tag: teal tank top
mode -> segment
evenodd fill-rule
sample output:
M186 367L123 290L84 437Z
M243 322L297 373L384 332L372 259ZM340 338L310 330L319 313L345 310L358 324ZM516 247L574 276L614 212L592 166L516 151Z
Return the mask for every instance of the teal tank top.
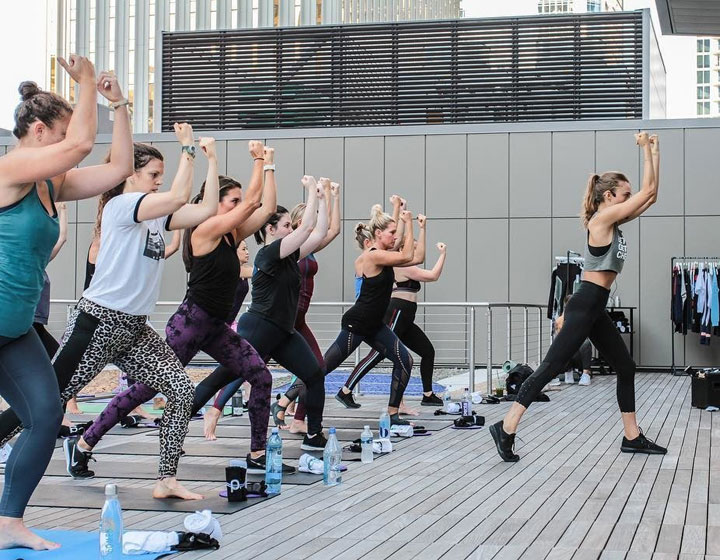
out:
M50 255L59 235L59 225L57 211L53 203L53 217L48 214L39 197L36 183L23 198L12 205L0 208L0 336L16 338L24 334L31 328L35 310L40 298L43 286L43 273L49 261ZM54 200L54 190L51 181L47 180L51 200Z

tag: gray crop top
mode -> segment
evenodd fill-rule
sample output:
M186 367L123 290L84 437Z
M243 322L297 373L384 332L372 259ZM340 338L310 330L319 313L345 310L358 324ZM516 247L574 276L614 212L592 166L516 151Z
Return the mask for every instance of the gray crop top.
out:
M613 271L619 274L622 270L627 254L627 246L623 234L616 224L613 228L613 238L609 248L602 256L594 256L589 249L589 233L588 231L584 259L584 271Z

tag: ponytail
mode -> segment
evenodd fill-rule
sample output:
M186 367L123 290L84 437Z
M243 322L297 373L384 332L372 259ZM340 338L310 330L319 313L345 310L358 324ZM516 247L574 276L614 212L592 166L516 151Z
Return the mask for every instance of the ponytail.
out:
M371 210L371 216L368 225L371 239L374 238L376 232L385 230L391 223L394 223L393 217L384 212L382 206L379 204L375 204Z
M191 236L198 225L185 229L183 237L183 245L182 256L186 271L189 273L192 265L193 257L192 253ZM219 200L221 200L229 190L236 188L242 189L242 185L231 177L219 175ZM199 192L190 202L190 204L198 204L203 201L205 190L206 182L203 181Z
M254 237L258 245L264 245L266 238L266 227L269 225L276 226L279 222L283 215L288 214L288 210L284 206L277 205L276 212L271 215L263 226L259 230L254 233Z
M618 187L620 182L629 182L628 178L623 174L619 172L606 172L601 175L596 174L590 175L583 200L580 216L583 222L583 226L587 228L589 222L592 217L597 211L600 204L602 203L605 191L613 191Z

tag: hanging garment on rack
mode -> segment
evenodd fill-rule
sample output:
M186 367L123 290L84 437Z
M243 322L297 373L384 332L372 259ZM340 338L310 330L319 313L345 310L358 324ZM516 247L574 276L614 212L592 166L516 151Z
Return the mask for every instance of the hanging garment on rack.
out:
M691 330L693 319L693 306L692 283L692 273L690 269L685 269L683 275L683 285L686 296L683 305L683 334L686 335L689 329Z
M671 318L675 326L675 332L683 332L683 313L682 290L682 286L683 282L682 277L682 267L680 266L674 268L672 274L671 312Z
M712 275L710 297L710 313L711 323L713 327L718 327L720 324L720 309L718 299L718 295L719 291L718 286L717 269L714 265L712 268Z
M563 301L567 293L566 278L571 278L570 285L572 286L575 278L581 274L582 270L578 264L572 262L568 263L561 263L556 266L552 273L550 290L548 304L548 309L547 318L552 319L563 313ZM559 292L555 289L559 282L560 288ZM569 293L573 293L572 287Z

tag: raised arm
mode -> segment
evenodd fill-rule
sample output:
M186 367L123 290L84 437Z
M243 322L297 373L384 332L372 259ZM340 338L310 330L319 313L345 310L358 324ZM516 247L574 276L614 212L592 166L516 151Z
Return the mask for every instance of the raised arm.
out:
M328 228L328 220L327 201L325 197L325 190L321 187L317 192L318 200L319 198L316 225L306 241L302 244L299 258L303 258L309 254L315 252L317 248L324 240L327 236Z
M258 204L250 216L237 228L236 235L236 240L244 239L258 231L277 210L277 193L275 173L274 148L263 147L263 151L261 152L256 148L254 153L251 146L251 150L254 160L253 174L249 188L255 185L254 181L258 167L262 169L258 185L262 185L264 175L264 187L262 191L262 204ZM256 156L260 153L264 156L264 160L260 160Z
M280 258L284 258L299 250L311 234L315 227L317 219L319 188L314 177L310 176L303 176L301 181L303 185L308 191L308 196L305 210L300 225L293 231L282 239L280 247Z
M417 244L414 248L413 258L410 262L410 265L417 265L423 263L425 259L426 247L426 216L418 213L418 220L420 232Z
M173 234L170 245L166 245L165 252L165 258L166 260L170 257L177 252L180 246L182 237L182 230L178 229L173 232Z
M111 72L102 72L99 76L97 82L97 91L109 101L115 112L114 118L110 158L108 163L69 170L65 175L57 178L59 185L58 200L77 200L89 198L102 193L120 184L133 173L134 153L127 103L116 77Z
M398 195L392 195L389 200L393 206L393 211L392 215L393 219L397 225L397 240L392 250L399 250L401 244L404 237L404 231L405 223L399 218L402 211L407 209L407 201Z
M39 179L55 177L73 168L89 154L93 146L97 128L97 113L95 103L95 71L93 65L87 58L72 54L67 62L62 58L58 58L58 62L79 85L79 97L66 131L65 138L61 141L44 147L17 147L4 156L0 158L0 187L23 187ZM36 125L47 127L43 122Z
M341 230L340 196L340 187L338 183L332 182L329 191L330 195L329 198L326 196L326 203L329 209L329 225L327 233L325 237L314 251L316 253L323 249L338 236ZM326 190L326 195L329 192Z
M66 204L63 202L56 203L56 208L58 213L59 225L59 235L56 243L52 250L49 261L52 261L57 255L67 240L68 218Z
M444 266L446 255L446 245L443 243L437 243L437 247L440 252L440 254L433 268L431 269L424 269L417 266L410 266L406 268L401 268L401 274L411 280L415 280L421 282L434 282L438 280L442 272Z
M622 223L633 219L641 214L657 200L657 193L658 183L655 171L650 140L646 131L635 135L637 144L643 150L644 158L644 166L642 184L640 190L625 201L614 205L598 213L594 220L603 225L610 226L616 223Z
M185 204L173 214L169 222L169 230L176 230L193 227L215 217L217 211L219 196L219 181L215 139L210 137L203 137L198 140L202 153L208 158L208 168L205 183L204 194L202 200L199 204Z
M377 250L368 252L366 258L371 262L377 266L404 266L412 260L414 252L414 244L412 222L412 214L408 211L401 211L400 218L404 223L405 236L403 242L403 246L401 251L387 250Z
M629 217L622 221L622 223L629 221L639 216L652 205L657 201L657 193L659 186L659 139L657 135L651 135L649 138L651 150L653 170L655 175L655 194Z
M183 149L181 156L179 166L169 191L160 193L151 193L143 198L138 208L137 217L138 222L170 215L177 211L187 203L192 187L195 154ZM175 123L174 127L176 136L182 147L194 146L194 141L192 127L186 123L181 124ZM171 229L179 229L186 226L175 227L179 221L174 216L171 222Z

